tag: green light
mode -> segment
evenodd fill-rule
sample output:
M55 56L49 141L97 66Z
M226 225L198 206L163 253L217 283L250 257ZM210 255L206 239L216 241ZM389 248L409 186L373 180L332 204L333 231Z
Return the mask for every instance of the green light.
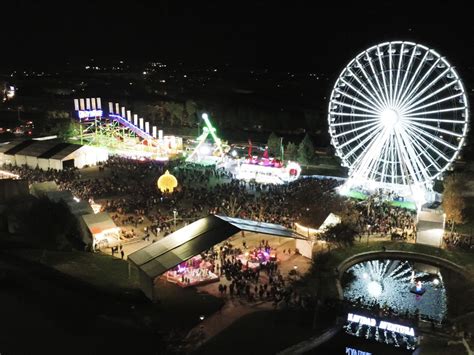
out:
M203 119L206 125L214 140L219 146L220 148L220 139L216 136L215 131L216 133L216 129L214 128L209 120L208 116L205 112L202 116ZM206 129L206 127L203 128Z

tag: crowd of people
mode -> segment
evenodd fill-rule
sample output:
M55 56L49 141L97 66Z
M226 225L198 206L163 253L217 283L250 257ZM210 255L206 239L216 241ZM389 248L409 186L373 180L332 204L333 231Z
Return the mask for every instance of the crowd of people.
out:
M66 169L61 171L32 169L26 167L6 166L7 169L32 183L36 182L55 181L61 190L70 190L73 195L85 200L92 199L102 205L102 210L108 212L117 225L123 227L123 238L128 239L140 238L157 240L170 234L181 225L189 223L210 214L219 214L277 224L290 228L295 228L295 223L305 216L311 215L315 198L321 206L331 193L341 182L334 179L299 179L291 183L282 185L266 185L237 180L226 170L189 163L133 160L112 155L93 175L74 169ZM225 242L219 246L203 254L203 258L212 264L210 271L222 278L217 288L222 297L245 299L249 302L265 301L305 308L313 301L310 297L299 293L288 280L284 278L277 260L271 260L252 269L237 257L245 251ZM406 241L414 240L416 235L416 212L390 205L382 195L374 195L359 203L354 203L353 213L359 230L365 231L370 235L393 236ZM387 306L380 306L376 301L372 304L356 300L342 306L364 308L382 317L418 320L419 314L399 313ZM173 194L164 194L156 187L156 180L167 170L177 178L178 186ZM444 241L446 246L467 249L474 249L471 238L464 238L456 233L445 234ZM257 247L269 248L268 243L264 243ZM123 259L122 248L120 252Z
M145 238L162 236L171 233L176 227L174 210L178 215L178 221L188 223L212 213L220 214L278 224L291 228L298 219L307 212L304 203L293 203L303 191L304 199L309 200L308 193L323 195L341 183L333 179L301 179L287 185L265 185L233 179L231 173L222 168L206 167L192 163L166 162L134 160L117 156L111 156L108 161L99 166L99 171L92 175L75 169L51 170L30 169L26 167L6 166L6 168L32 183L47 181L55 181L61 190L70 190L75 197L86 200L92 199L101 205L103 211L109 212L116 224L122 227L129 227L125 233L127 238L138 236ZM171 195L162 194L156 187L156 180L168 169L178 180L178 189Z
M358 216L358 226L360 231L366 231L369 235L374 234L382 236L389 236L395 239L409 241L415 240L416 236L416 212L408 209L390 205L385 199L381 199L378 195L371 195L366 200L355 205Z
M92 176L76 169L50 170L31 169L26 167L4 166L8 170L31 182L55 181L61 190L70 190L73 195L85 200L92 199L102 205L102 210L109 212L116 224L124 228L124 236L128 239L137 237L157 239L162 236L172 233L177 227L175 223L178 215L178 224L186 224L209 214L221 214L264 222L274 223L290 228L295 228L295 222L315 213L309 207L310 200L319 199L323 202L341 182L334 179L300 179L287 185L265 185L233 179L232 174L223 168L206 167L195 163L167 162L134 160L117 156L111 156L108 161L100 165L98 173ZM372 235L389 236L397 240L411 241L416 239L415 212L388 204L387 197L395 198L390 193L380 192L370 196L364 201L355 204L352 212L356 214L356 223L359 231ZM168 169L178 180L178 189L171 195L163 194L156 188L156 180ZM451 248L474 249L472 238L462 236L457 233L447 233L444 238L444 246Z
M173 232L176 228L176 217L180 225L191 222L209 214L220 214L282 225L289 228L294 228L296 222L316 214L309 208L314 200L327 201L330 194L341 182L334 179L301 179L285 185L265 185L233 179L231 173L223 168L206 167L195 163L144 161L113 156L100 166L99 173L92 177L75 169L66 169L61 171L32 169L25 167L8 166L6 168L31 182L55 181L61 190L70 190L74 196L87 200L91 198L101 204L103 210L109 212L117 225L125 228L124 233L127 239L138 237L155 239ZM355 213L358 230L372 235L389 236L393 239L409 241L415 240L416 236L415 212L388 204L386 193L380 192L355 205L351 213ZM178 189L171 195L163 194L156 188L156 180L168 169L178 180ZM471 248L470 238L462 238L456 234L447 234L445 238L445 246L452 247Z
M229 242L225 242L219 247L219 251L215 255L214 262L218 265L216 269L223 281L219 284L218 289L222 296L236 297L247 300L248 302L265 301L272 301L275 307L281 302L288 306L305 307L308 301L305 296L299 294L284 278L279 268L279 263L278 259L270 260L260 263L258 267L253 268L243 263L239 257L244 252L242 249L235 247ZM272 249L267 240L262 240L257 248L261 248L271 251Z
M443 240L444 246L449 249L457 249L470 250L474 250L474 241L472 236L467 236L454 232L444 233Z

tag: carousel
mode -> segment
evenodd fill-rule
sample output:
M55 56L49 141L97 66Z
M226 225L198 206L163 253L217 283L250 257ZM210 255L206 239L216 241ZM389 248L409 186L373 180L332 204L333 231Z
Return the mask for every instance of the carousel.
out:
M276 254L274 250L269 247L259 247L254 249L250 251L246 251L246 252L237 256L237 259L248 269L252 269L254 270L261 267L262 265L266 265L270 262L277 262Z
M206 284L219 281L219 276L214 271L215 269L212 263L203 259L201 255L198 255L178 265L166 273L166 278L168 282L174 283L182 287L200 286Z

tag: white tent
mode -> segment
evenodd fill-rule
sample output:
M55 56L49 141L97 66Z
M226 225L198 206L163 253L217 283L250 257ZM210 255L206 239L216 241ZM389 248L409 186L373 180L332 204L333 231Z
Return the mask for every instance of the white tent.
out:
M10 155L5 153L17 145L21 143L21 141L12 141L14 142L10 142L2 143L0 146L0 165L7 164L11 164L15 165L14 156L15 155Z
M90 240L94 248L97 246L99 247L109 247L114 246L119 244L120 240L120 236L121 230L114 222L106 212L102 212L95 214L87 214L81 216L83 223L89 235Z
M98 162L106 161L108 158L108 152L104 149L88 146L74 145L70 144L49 158L49 165L52 169L61 170L66 167L75 167L80 169L87 165L92 166L97 165Z
M425 244L437 247L441 247L444 233L445 221L445 214L439 211L433 211L421 211L418 213L417 232L416 239L416 243Z
M82 168L87 165L93 166L100 162L108 160L108 153L105 149L89 146L85 146L67 143L56 140L18 140L0 146L0 164L10 164L18 166L26 165L31 168L39 168L43 170L53 169L58 170L68 167Z
M41 142L35 142L20 150L15 154L15 159L18 166L26 165L30 168L34 169L38 167L38 159L39 157L55 147L58 143L54 141L43 141Z
M341 218L333 213L330 213L318 229L311 228L302 226L296 223L296 228L298 232L309 237L314 237L307 240L296 240L296 248L299 250L300 254L308 258L312 258L313 249L314 243L314 239L318 233L323 233L330 225L335 225L341 222Z
M341 223L341 218L338 216L332 213L330 213L322 224L319 228L319 232L324 232L329 226L334 225Z
M16 140L10 142L2 144L0 147L0 164L4 164L21 165L16 163L15 154L22 149L23 149L32 144L32 141ZM22 164L26 164L26 159L23 159Z

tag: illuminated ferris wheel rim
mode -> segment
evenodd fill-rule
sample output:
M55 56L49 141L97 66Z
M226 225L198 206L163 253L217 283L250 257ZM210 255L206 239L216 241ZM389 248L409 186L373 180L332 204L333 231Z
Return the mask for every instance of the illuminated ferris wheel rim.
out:
M393 41L375 45L359 53L342 71L335 84L330 98L328 114L329 131L333 145L344 166L349 167L349 176L352 180L371 181L376 184L397 185L419 185L428 186L446 170L456 158L464 143L468 128L468 104L464 86L455 69L438 52L423 45L405 41Z

